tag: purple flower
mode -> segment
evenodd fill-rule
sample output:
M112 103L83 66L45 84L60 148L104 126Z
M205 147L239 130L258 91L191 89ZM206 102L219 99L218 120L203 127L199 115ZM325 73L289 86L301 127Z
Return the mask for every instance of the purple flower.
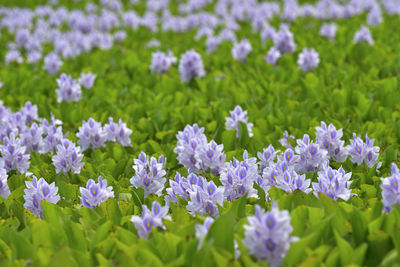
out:
M83 120L82 126L80 127L79 128L79 132L75 135L79 138L78 143L81 147L83 151L87 150L90 146L94 150L99 147L104 145L104 144L106 140L106 134L104 130L101 126L101 123L96 121L92 118L90 118L87 122Z
M280 144L284 147L287 148L294 149L292 145L291 145L288 140L289 138L292 139L296 138L292 135L289 136L288 132L285 129L283 136L283 138L279 140Z
M3 199L6 199L11 192L10 191L7 181L8 176L6 170L2 168L0 168L0 194Z
M192 78L197 77L199 78L204 76L205 72L201 56L195 51L193 49L188 51L184 54L181 57L179 65L179 70L182 82L189 82Z
M126 125L127 124L123 122L121 118L120 117L118 124L118 129L116 137L117 139L117 143L123 146L132 146L130 136L132 134L132 130L127 127Z
M274 47L279 50L281 54L289 53L293 53L296 49L296 45L294 42L293 34L290 31L288 25L284 24L283 23L280 27L279 31L277 33L274 38Z
M253 255L258 259L267 259L271 267L275 267L280 266L282 261L286 254L292 242L296 242L299 238L290 236L293 230L292 226L290 224L291 219L287 210L280 211L276 203L273 204L270 212L265 212L257 204L255 208L255 216L248 216L248 223L250 224L244 226L245 232L245 237L243 240L243 244L250 250L249 254Z
M98 183L94 183L96 182L92 179L89 179L87 182L86 187L80 187L81 199L81 205L93 209L109 198L114 197L114 193L111 186L107 186L107 180L103 180L101 176L99 176L98 179Z
M361 138L357 137L355 133L353 133L353 140L350 140L350 144L346 148L350 157L351 162L356 163L359 167L363 162L364 161L367 166L371 168L373 166L374 166L377 161L379 154L379 150L380 150L378 146L373 146L374 142L374 139L369 139L367 133L366 136L366 142L364 143Z
M19 29L18 29L15 35L15 41L18 47L22 47L23 46L27 43L30 38L30 33L28 29L21 28Z
M31 127L27 129L26 130L22 135L21 137L26 148L26 152L31 151L42 153L43 151L43 140L42 135L43 129L40 127L35 123L33 123Z
M235 159L229 163L227 163L225 168L221 172L220 176L220 180L224 187L224 196L227 200L231 201L242 196L247 193L247 197L253 197L258 198L257 191L253 187L254 182L258 179L258 167L256 158L248 158L247 151L245 151L243 156L245 161L239 162Z
M221 186L219 187L216 186L213 181L207 182L205 179L201 184L193 185L191 190L189 192L190 200L186 208L194 217L197 212L200 216L207 215L215 217L219 216L218 205L216 204L223 205L224 197L223 189Z
M27 101L24 106L25 107L22 107L20 111L22 114L24 118L25 123L27 124L31 124L34 120L38 120L38 109L37 105L31 105L33 104L29 101Z
M24 146L19 138L15 138L15 134L11 134L10 137L5 137L3 140L3 145L0 145L0 150L2 155L1 159L4 163L4 166L7 171L16 170L20 173L25 173L28 169L30 165L30 154L26 152L26 147Z
M279 50L274 47L272 47L268 52L267 56L264 57L265 62L266 62L272 65L276 65L276 63L279 59L281 56L281 52L280 54Z
M165 219L171 220L171 218L168 214L169 208L168 206L162 207L157 201L153 201L151 212L144 204L142 207L142 216L132 216L131 220L134 224L138 232L138 236L141 238L147 239L149 234L151 233L151 227L156 227L154 228L160 227L165 230L165 227L162 220Z
M62 73L59 79L57 79L58 88L56 89L57 97L58 95L57 100L59 103L63 101L68 101L66 102L75 101L79 101L81 98L81 88L80 84L69 75Z
M166 189L167 194L165 197L165 202L169 204L169 201L176 203L178 202L177 196L179 196L185 200L187 200L189 195L188 190L192 185L192 184L188 182L192 180L194 185L194 181L198 181L200 179L194 174L189 174L188 178L183 177L177 172L174 179L169 179L169 181L170 187Z
M383 19L379 5L377 5L369 11L367 17L367 22L369 26L376 26L380 25L383 21Z
M62 127L57 125L62 125L62 122L56 119L55 118L53 114L51 116L51 122L49 123L46 118L42 120L42 124L41 126L43 130L43 134L45 135L43 138L43 142L42 153L47 153L49 152L53 153L54 148L59 144L60 144L63 137Z
M177 59L173 55L171 51L167 54L163 53L164 52L157 51L152 54L152 61L150 66L150 70L153 72L155 71L159 74L163 74L168 72L168 70L172 64L176 63Z
M104 129L106 136L106 140L109 141L117 141L120 145L125 146L129 146L133 145L131 143L130 136L132 132L120 118L118 124L114 122L112 117L109 117L109 123L104 125Z
M160 45L160 42L159 41L155 39L151 39L146 45L146 48L157 47L161 46Z
M34 50L27 52L27 62L31 64L34 64L38 62L42 59L42 53L38 51Z
M211 28L207 27L201 27L197 32L195 38L196 41L200 40L203 36L209 37L213 36L214 32L215 31Z
M19 51L15 49L12 49L8 51L5 56L5 63L7 66L11 63L15 62L19 64L21 64L23 61L23 59Z
M278 152L280 152L278 149L276 152L274 148L271 144L267 147L269 148L264 148L262 153L260 152L257 153L258 159L260 160L259 164L261 173L262 173L264 169L274 163L273 161L274 161Z
M338 27L337 24L333 23L324 23L321 27L319 33L322 36L332 41L333 39L334 41L335 37L337 30Z
M341 198L346 201L354 194L349 187L351 183L350 179L352 174L352 172L346 173L341 166L338 170L333 169L327 164L326 168L318 173L318 183L312 183L313 191L314 189L314 193L318 198L318 193L322 193L328 196L334 200Z
M341 162L345 161L348 155L346 150L344 146L344 142L345 141L341 140L343 134L342 129L336 130L336 127L332 124L326 125L325 122L321 121L321 126L316 126L316 141L320 146L323 149L327 150L330 157L336 161Z
M78 81L79 81L79 85L80 83L85 89L89 89L93 87L95 80L97 75L93 74L90 72L86 74L82 72L80 77Z
M238 105L233 109L235 110L230 111L231 117L226 117L225 120L225 125L228 130L232 129L236 129L236 138L239 138L239 122L246 124L249 136L250 137L254 136L253 135L252 131L253 123L248 123L247 111L243 111L241 107Z
M223 151L223 144L217 145L214 140L211 140L207 145L201 146L197 149L196 150L195 154L195 158L199 165L200 169L207 171L209 168L211 171L218 172L222 168L225 162L226 157Z
M380 186L382 190L382 200L384 207L383 211L385 212L389 212L393 209L393 205L399 205L400 203L400 175L399 170L395 163L392 163L391 170L391 176L385 178L381 178L382 182Z
M206 41L206 51L207 53L211 53L215 51L217 47L221 44L222 40L218 37L213 36L209 36Z
M42 200L45 200L51 203L56 204L60 200L60 196L58 194L58 189L55 185L54 182L49 185L43 178L37 179L34 175L32 181L26 181L25 183L27 188L24 191L25 195L24 196L25 204L24 202L24 207L29 210L38 217L41 218L43 217L43 210L41 204Z
M58 73L63 63L57 54L53 53L49 53L44 59L44 67L43 67L50 75Z
M56 174L61 172L65 175L71 168L74 174L79 174L81 169L86 163L82 162L83 154L81 153L80 146L76 147L74 143L67 139L62 139L60 144L57 145L56 148L57 153L52 158L53 165L56 167Z
M310 49L304 48L301 54L299 55L297 63L298 63L299 68L303 70L303 72L306 72L311 70L317 67L320 61L319 58L319 54L312 48Z
M277 33L275 29L271 26L268 24L267 24L263 26L263 29L260 34L261 40L263 45L265 45L266 41L266 39L274 40L275 36Z
M125 31L123 30L118 30L120 31L116 31L113 36L114 36L114 38L118 44L121 44L123 41L124 40L126 39L127 35Z
M179 131L176 136L178 140L177 145L174 149L174 151L177 155L177 160L190 172L196 172L199 170L200 164L195 156L198 149L207 145L207 139L204 133L204 128L199 128L197 124L192 125L186 125L183 131Z
M363 25L362 25L360 29L354 34L354 39L353 37L354 42L365 42L371 45L375 44L374 43L374 41L372 37L371 33L367 27Z
M165 174L166 176L164 157L160 156L158 161L153 157L151 157L150 162L147 158L147 155L143 152L141 152L138 158L134 160L133 168L135 171L135 175L130 179L130 183L136 188L143 188L145 197L151 194L161 195L166 181Z
M300 190L307 194L313 190L310 187L311 180L309 179L305 179L305 175L298 175L295 171L291 170L293 171L286 171L282 174L284 175L279 175L277 179L277 184L276 186L284 190L289 193L290 193L296 190Z
M295 149L296 153L301 157L298 163L295 168L297 172L301 174L310 171L315 171L315 169L319 169L323 168L328 160L328 152L324 149L322 149L318 143L314 143L314 141L311 141L309 136L306 133L302 139L297 139L297 145Z
M237 60L241 62L246 62L246 59L248 55L252 50L252 48L250 42L246 39L242 39L241 42L237 43L234 43L234 45L231 51L233 57Z
M218 37L221 41L225 41L236 42L236 36L233 30L229 29L226 28L226 29L221 30L218 36Z

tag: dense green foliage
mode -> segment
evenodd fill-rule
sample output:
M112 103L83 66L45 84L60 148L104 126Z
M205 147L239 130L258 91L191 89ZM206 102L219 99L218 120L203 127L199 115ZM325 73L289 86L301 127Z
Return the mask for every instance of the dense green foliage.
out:
M286 129L298 139L306 133L315 138L315 127L324 121L344 130L344 140L349 140L354 132L363 136L367 133L381 149L379 160L383 162L380 173L363 165L359 167L347 160L343 165L344 170L353 172L351 189L357 194L348 201L335 201L323 196L318 200L314 195L301 192L290 194L278 189L270 189L270 196L278 203L280 208L290 210L294 235L299 237L301 241L292 244L284 264L291 265L314 266L318 265L335 266L350 264L374 266L394 266L400 262L400 207L395 208L390 214L382 214L380 178L390 175L390 164L398 161L400 130L399 80L400 76L400 37L399 18L385 15L383 24L371 29L375 42L374 46L352 43L352 35L366 19L361 16L347 20L340 21L336 41L332 42L317 35L322 22L312 19L299 19L291 26L298 48L296 53L284 55L277 67L266 64L263 59L271 43L263 47L258 35L251 33L251 25L243 25L239 35L249 39L254 49L246 63L236 62L231 55L231 44L223 43L214 54L206 54L204 40L194 42L195 31L183 34L167 33L152 34L142 27L137 31L127 31L128 37L123 43L108 51L95 51L64 62L61 71L76 77L83 71L91 71L99 76L92 90L83 90L81 102L57 103L56 92L56 76L47 75L41 64L34 66L27 64L6 66L0 62L0 81L4 82L0 97L4 104L16 111L28 100L39 106L39 116L49 118L51 113L63 121L63 128L70 140L77 141L75 134L82 122L90 117L105 124L108 117L122 118L133 131L131 138L133 147L125 148L115 143L107 143L106 147L84 153L85 165L80 175L69 175L56 174L49 155L31 154L31 173L57 185L62 199L57 205L43 202L44 220L39 219L22 207L26 176L9 172L8 184L12 193L6 200L0 199L0 266L25 266L28 262L35 266L111 266L117 264L128 266L186 266L269 265L266 261L258 262L247 254L247 249L241 244L247 215L253 215L255 202L268 209L271 204L262 200L240 198L232 203L225 203L202 249L197 252L197 240L194 234L194 224L202 222L203 218L189 216L183 203L171 206L172 221L165 221L166 232L154 229L148 240L139 239L130 217L141 213L141 204L164 199L151 196L144 199L143 191L132 188L129 179L133 176L132 161L142 150L151 155L164 154L167 158L168 178L173 178L176 170L186 175L186 170L178 164L173 149L176 144L176 133L186 125L196 123L203 127L208 138L222 144L229 160L234 156L240 159L245 148L253 156L269 144L280 148L279 140ZM145 49L145 44L153 37L159 38L163 52L170 49L178 56L192 47L202 55L207 75L189 83L181 83L177 67L173 66L167 74L160 76L149 71L151 54L157 48ZM84 186L88 179L103 176L113 188L116 196L93 210L84 207L79 209L79 186ZM254 123L254 136L250 139L245 131L236 141L234 130L225 130L225 118L236 104L248 110L249 120ZM304 47L314 47L319 53L321 62L317 69L306 74L296 68L297 53ZM0 45L0 58L4 58L5 46L11 35L3 30ZM233 239L238 240L241 256L236 261L233 256ZM206 176L220 184L217 176ZM315 181L317 175L307 174Z

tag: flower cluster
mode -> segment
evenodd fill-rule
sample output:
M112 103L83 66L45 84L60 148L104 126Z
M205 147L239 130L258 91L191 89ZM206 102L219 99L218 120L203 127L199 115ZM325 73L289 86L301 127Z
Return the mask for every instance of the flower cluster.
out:
M189 182L192 183L192 188L189 192L190 201L188 202L187 209L193 216L197 213L200 215L208 215L216 217L220 216L217 204L223 205L224 197L223 187L217 187L213 181L208 182L204 179L202 177L192 176ZM196 181L195 178L199 178Z
M193 50L189 50L181 56L180 62L179 65L179 71L181 78L182 82L188 82L194 78L195 77L202 78L205 74L205 72L201 56L197 52Z
M178 154L177 158L180 164L184 165L188 170L190 172L196 172L200 170L205 170L211 169L211 172L218 173L225 163L225 155L223 152L223 145L217 145L213 139L207 144L207 139L203 132L204 132L204 128L199 128L197 124L192 125L194 126L187 125L184 129L184 131L179 131L177 135L176 134L178 140L177 145L173 151Z
M250 42L246 39L244 39L240 41L242 42L236 43L235 43L232 49L232 56L237 60L241 62L246 62L246 59L248 55L252 50L252 48Z
M269 148L264 148L262 153L260 152L257 153L257 156L260 161L259 162L260 168L260 172L262 173L264 169L274 163L274 161L277 155L280 151L278 149L276 152L274 148L271 144L267 147Z
M327 151L324 149L322 149L318 143L314 143L306 133L302 139L297 139L297 145L295 148L296 153L300 156L300 160L296 167L296 171L299 173L302 173L310 171L314 171L317 169L321 169L321 167L325 166L326 162L328 159Z
M337 130L333 124L326 125L326 123L322 121L320 126L316 126L316 141L320 147L328 151L328 155L337 162L341 162L345 161L348 155L346 150L344 146L344 141L341 139L343 135L343 130L341 129Z
M321 27L319 32L321 36L322 36L332 41L333 40L334 40L336 35L337 29L338 28L337 24L333 23L324 23Z
M221 172L220 176L220 180L224 187L224 196L227 200L231 201L242 196L247 193L247 197L253 197L257 198L257 191L253 187L254 182L258 179L258 167L256 158L248 158L248 154L246 150L243 154L243 161L241 162L234 158L231 162L227 163L225 168Z
M130 183L136 188L143 188L145 197L151 194L161 195L166 181L165 175L166 175L165 167L166 161L162 155L157 159L153 157L149 160L147 155L143 151L139 155L138 159L134 159L134 163L133 168L135 171L135 175L130 179Z
M132 130L128 128L121 118L119 120L117 125L114 121L112 117L109 117L109 123L104 125L104 130L106 134L106 140L115 142L115 141L119 144L123 146L132 146L130 136L132 134Z
M59 54L53 53L49 53L44 59L44 65L43 67L50 75L55 74L59 72L61 67L63 64L63 62L58 55Z
M163 219L171 220L171 218L168 214L169 206L162 207L158 202L154 201L152 204L151 212L146 205L142 206L142 216L132 216L131 220L134 224L138 232L138 236L141 238L147 239L151 231L152 227L161 227L162 229L166 229L163 223Z
M382 190L382 200L384 207L383 211L388 212L392 211L393 205L399 205L400 203L400 173L398 168L396 164L392 162L391 171L391 176L385 178L381 178L382 182L380 186Z
M297 63L298 63L299 68L303 70L303 72L306 72L311 70L317 67L320 61L319 59L319 55L315 50L314 48L309 49L305 48L304 48L300 55L299 55Z
M356 165L360 165L364 162L367 166L371 168L376 164L379 154L379 150L380 150L378 146L374 146L374 139L369 139L366 133L366 140L365 144L359 136L358 138L354 132L353 134L353 140L350 140L350 144L346 147L348 154L350 157L351 162L358 164Z
M25 173L30 165L30 154L25 150L27 149L19 138L16 138L14 134L11 134L10 137L4 137L3 141L3 145L0 145L0 150L2 155L1 159L4 163L4 167L7 171L14 170L18 170L19 173Z
M298 238L289 236L293 230L292 226L290 224L290 219L289 212L285 210L280 211L276 203L273 204L270 212L264 212L257 204L255 207L255 212L254 216L248 216L248 223L250 224L244 226L245 230L245 236L243 243L250 251L249 253L259 259L267 259L271 267L275 267L280 266L282 261L286 254L289 248L291 243L297 241Z
M72 173L79 174L81 169L86 163L82 162L83 155L80 147L75 145L74 143L67 139L62 139L60 144L56 145L56 154L52 158L53 165L56 167L56 173L63 173L65 176L68 171L72 169Z
M118 124L114 122L112 117L109 118L109 123L104 125L104 127L102 127L101 123L96 121L91 117L87 122L83 121L82 125L79 129L79 132L75 135L79 138L78 143L84 151L91 147L94 150L99 147L104 146L106 141L117 141L120 145L127 146L131 146L130 136L132 132L120 118Z
M85 73L82 72L78 81L80 85L81 85L86 89L91 89L93 87L95 80L97 76L97 75L94 74L90 72L85 74Z
M217 145L214 140L211 140L210 142L203 146L201 146L196 150L195 157L201 170L207 171L209 168L213 174L218 174L220 170L223 166L225 162L226 157L223 151L223 144Z
M249 123L248 120L247 111L243 111L241 107L238 105L233 109L235 110L230 111L231 116L225 118L225 124L227 129L236 129L236 138L239 138L239 122L246 124L249 135L249 137L252 137L253 135L252 131L253 123Z
M60 196L58 194L58 187L55 186L54 182L49 185L43 178L37 179L34 175L32 181L26 181L25 183L27 188L24 191L25 195L24 196L25 204L24 202L24 207L29 210L38 217L42 219L43 213L43 209L41 205L42 200L45 200L51 203L56 204L60 200Z
M367 27L363 25L362 25L360 29L354 34L354 42L365 42L371 45L375 44L374 43L374 41L372 37L371 33Z
M96 121L92 118L89 118L88 122L84 121L83 122L81 127L79 127L79 132L75 135L79 138L78 143L81 147L83 151L87 150L90 146L94 150L99 147L104 145L104 144L106 140L106 134L104 130L101 125L101 123Z
M158 74L162 74L167 73L171 65L176 63L177 61L176 56L175 58L170 50L168 54L166 54L160 51L159 51L152 53L152 59L150 67L151 72L157 72Z
M276 65L277 62L281 56L281 54L279 50L277 48L273 47L268 51L267 56L264 57L264 60L268 63L272 65Z
M81 205L89 208L93 209L109 198L114 197L114 193L112 187L110 186L107 187L107 180L103 180L101 176L99 176L98 179L98 183L94 183L96 182L92 179L87 180L86 188L81 186L79 190L81 194Z
M179 202L178 201L177 197L179 196L185 200L187 200L189 195L188 190L191 189L195 181L198 181L198 177L194 174L193 173L189 174L188 178L183 177L177 172L174 179L170 179L169 181L170 187L166 189L167 194L165 198L166 203L170 203L168 202L171 201L175 203Z
M282 24L278 32L275 34L274 39L274 47L282 54L289 53L293 53L296 49L296 45L294 41L293 35L290 31L288 25Z
M322 193L326 195L335 200L339 198L343 199L347 201L352 195L354 195L349 187L351 183L350 179L352 174L352 172L346 173L341 166L338 170L332 169L328 164L325 169L319 172L318 173L318 183L312 183L314 193L318 198L318 193Z
M58 102L67 101L67 102L74 101L79 101L81 98L81 85L69 75L62 73L59 79L57 79L58 88L56 90L57 96L57 100Z

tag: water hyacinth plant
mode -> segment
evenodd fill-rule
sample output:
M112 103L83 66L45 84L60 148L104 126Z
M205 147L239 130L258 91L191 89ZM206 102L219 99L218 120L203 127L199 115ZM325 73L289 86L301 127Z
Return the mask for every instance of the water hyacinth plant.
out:
M111 197L114 197L114 193L112 187L110 186L107 187L107 180L103 180L101 176L99 176L98 179L98 183L96 183L93 179L89 179L87 182L86 187L80 187L81 199L81 205L92 209L99 205L106 200Z
M58 194L58 187L56 187L54 183L48 184L42 177L38 180L34 175L32 181L25 181L26 187L24 191L24 201L25 199L24 207L29 210L35 215L41 219L43 215L43 209L41 205L41 201L45 200L54 204L55 204L60 200L60 196Z
M132 185L137 188L143 188L145 196L152 194L161 195L166 181L165 174L166 176L165 165L166 159L161 155L158 160L156 158L152 157L149 159L147 155L142 151L139 155L138 159L134 159L134 163L133 168L135 170L135 174L130 180Z
M313 1L199 0L176 1L162 0L37 1L19 0L0 3L0 42L2 46L0 84L0 266L150 266L396 266L400 261L398 233L400 218L398 155L400 135L399 78L400 44L396 38L400 33L400 4L398 0L317 0Z
M290 223L291 219L287 210L280 211L276 203L273 204L270 212L265 212L260 206L256 205L254 216L248 216L248 225L244 225L245 231L245 237L242 243L249 249L249 253L259 259L267 259L271 267L272 266L280 266L283 258L284 258L292 242L296 242L299 238L290 236L293 230L293 229Z

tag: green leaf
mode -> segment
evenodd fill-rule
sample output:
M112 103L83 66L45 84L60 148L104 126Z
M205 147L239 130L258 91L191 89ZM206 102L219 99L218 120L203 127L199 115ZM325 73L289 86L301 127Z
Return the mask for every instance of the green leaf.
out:
M356 210L354 210L351 216L350 220L352 228L352 232L354 240L356 245L359 245L365 241L368 228L367 221L360 211Z
M238 123L239 129L239 136L238 140L240 147L245 148L249 145L250 139L247 127L248 126L244 123L240 122Z
M234 220L234 216L231 210L230 210L216 219L212 225L206 238L207 241L212 241L215 247L218 247L226 250L234 254L234 226L235 222Z
M222 134L222 143L224 146L224 150L228 151L233 150L235 149L236 137L236 131L234 130L227 130L229 131L224 131Z

